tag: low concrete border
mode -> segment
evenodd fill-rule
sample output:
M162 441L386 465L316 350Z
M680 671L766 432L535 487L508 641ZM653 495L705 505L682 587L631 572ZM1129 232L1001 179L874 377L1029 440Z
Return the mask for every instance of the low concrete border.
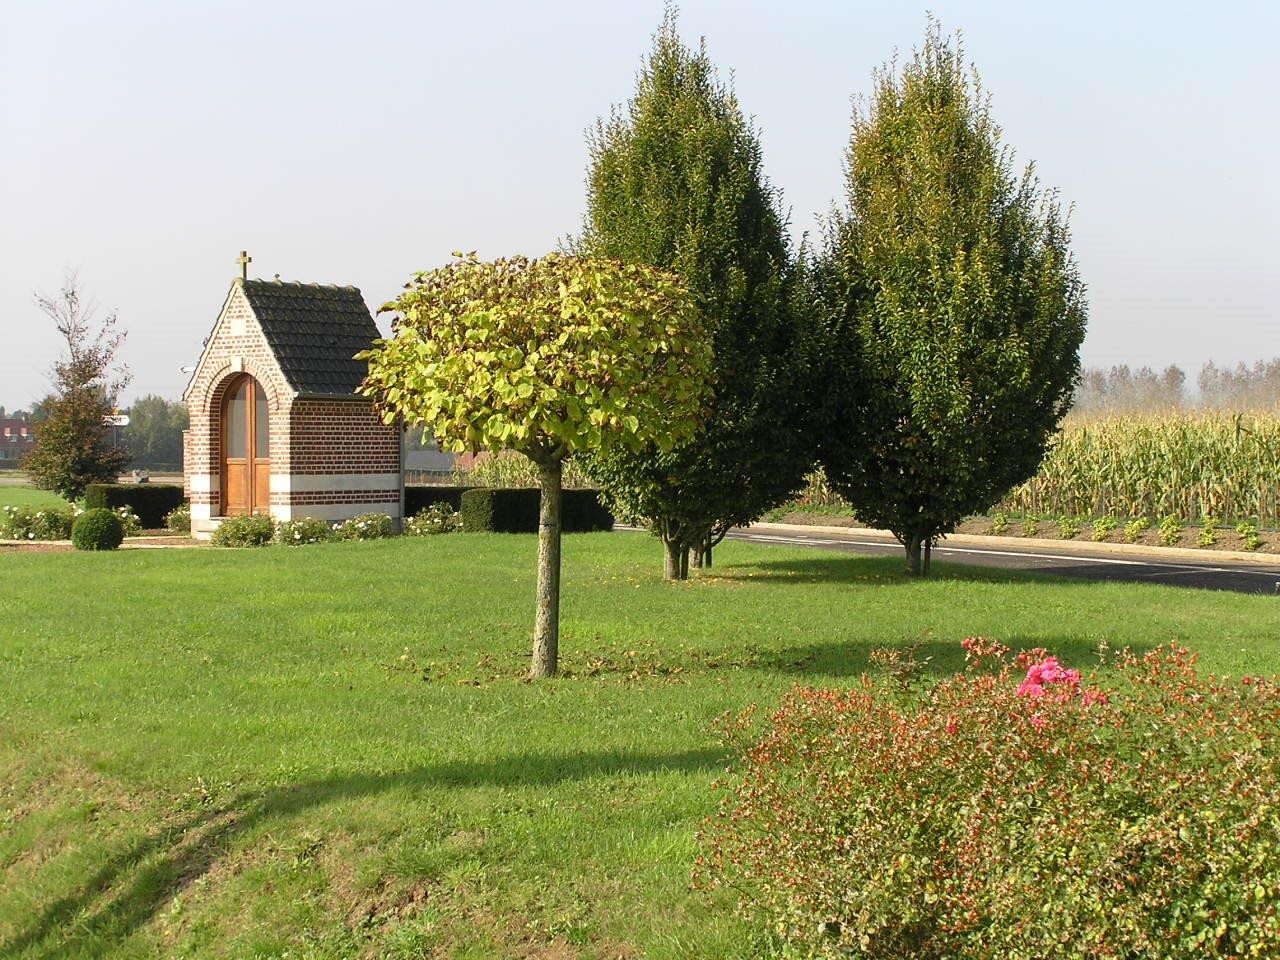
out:
M1190 560L1202 563L1233 563L1262 566L1280 566L1280 554L1260 554L1209 548L1156 547L1140 544L1119 544L1102 542L964 534L951 534L942 538L941 543L948 545L1031 552L1053 551L1058 553L1085 556L1109 555L1137 559ZM743 529L801 535L806 531L831 536L844 536L898 542L890 531L858 527L760 522Z

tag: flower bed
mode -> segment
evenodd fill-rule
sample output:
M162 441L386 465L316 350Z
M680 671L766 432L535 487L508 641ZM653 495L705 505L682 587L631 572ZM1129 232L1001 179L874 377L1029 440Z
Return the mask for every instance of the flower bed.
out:
M1267 957L1280 955L1280 693L1274 681L1202 676L1189 652L1169 646L1143 656L1121 655L1106 678L1084 676L1040 650L1014 656L998 643L973 637L965 642L969 667L916 695L865 679L848 691L797 688L760 729L750 714L726 726L741 755L742 771L727 784L719 813L706 827L698 882L738 890L742 910L801 957L996 957Z

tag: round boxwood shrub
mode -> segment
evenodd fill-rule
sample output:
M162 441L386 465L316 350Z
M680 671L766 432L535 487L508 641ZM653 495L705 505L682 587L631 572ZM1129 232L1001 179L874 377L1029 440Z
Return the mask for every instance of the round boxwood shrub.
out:
M94 508L86 511L76 518L71 528L71 539L74 547L79 550L113 550L119 547L124 538L124 525L118 515L108 508Z

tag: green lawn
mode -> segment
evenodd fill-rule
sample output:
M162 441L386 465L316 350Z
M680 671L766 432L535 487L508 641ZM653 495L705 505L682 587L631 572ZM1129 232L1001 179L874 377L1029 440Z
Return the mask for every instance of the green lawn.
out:
M845 684L867 667L870 648L920 639L940 672L960 664L958 641L978 632L1018 645L1043 645L1084 666L1098 641L1144 648L1176 640L1201 651L1208 670L1273 673L1280 658L1280 607L1275 599L1131 585L1058 581L939 565L935 579L912 583L898 573L902 562L736 543L720 548L716 573L681 585L660 582L660 548L646 536L615 533L566 538L562 679L522 683L532 616L533 538L469 535L283 549L0 555L0 957L600 957L723 958L761 955L727 903L689 889L697 825L715 804L711 784L725 764L713 727L717 714L755 702L770 705L794 683Z
M0 506L31 507L38 509L49 507L66 507L68 502L55 493L23 485L7 485L0 485Z

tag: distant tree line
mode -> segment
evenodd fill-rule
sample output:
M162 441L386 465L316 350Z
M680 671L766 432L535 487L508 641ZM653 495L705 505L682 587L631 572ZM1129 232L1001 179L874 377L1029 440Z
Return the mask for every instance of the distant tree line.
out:
M1189 386L1187 374L1178 366L1171 364L1158 372L1147 365L1133 370L1127 365L1084 369L1075 391L1073 408L1075 412L1089 414L1122 414L1155 412L1184 409L1201 409L1238 411L1268 411L1280 409L1280 358L1248 364L1240 363L1233 367L1219 367L1210 361L1202 365L1193 387Z
M114 430L114 441L130 455L127 467L178 472L182 469L182 432L188 428L188 411L182 401L171 401L156 394L148 394L137 399L129 406L119 410L130 418L129 425ZM0 406L0 419L18 420L31 424L33 432L38 435L41 422L48 413L53 396L35 402L30 409L17 409L7 413L5 406Z
M128 414L131 423L121 431L122 440L130 454L132 467L154 470L181 471L183 458L182 433L188 427L188 410L181 401L170 401L158 395L149 394L135 400L124 412Z

